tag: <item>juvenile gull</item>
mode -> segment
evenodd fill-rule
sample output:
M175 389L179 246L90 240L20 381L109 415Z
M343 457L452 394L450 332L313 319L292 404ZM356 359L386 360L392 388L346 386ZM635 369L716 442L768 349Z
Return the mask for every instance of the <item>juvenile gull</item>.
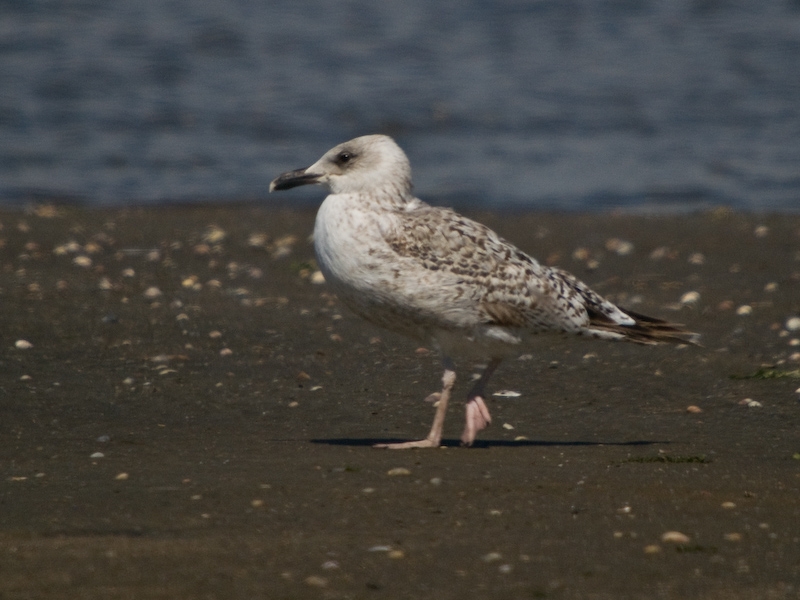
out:
M330 191L317 213L313 241L320 269L339 298L358 315L375 324L439 348L443 356L443 385L431 430L423 440L376 445L394 449L439 447L448 403L456 380L454 357L488 360L488 365L468 394L462 445L471 446L477 434L492 421L484 399L487 381L505 357L518 352L532 334L562 332L597 338L652 344L664 342L691 343L694 335L677 325L618 308L565 270L544 266L486 227L451 210L428 205L412 195L411 170L407 156L391 138L380 134L360 137L334 147L308 168L286 172L271 182L270 192L308 184L320 184Z

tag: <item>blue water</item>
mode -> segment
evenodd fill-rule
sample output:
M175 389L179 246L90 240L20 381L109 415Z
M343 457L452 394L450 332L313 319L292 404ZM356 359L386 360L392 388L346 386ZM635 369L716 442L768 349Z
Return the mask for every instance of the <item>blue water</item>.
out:
M266 200L269 181L282 171L308 165L332 145L363 133L391 133L411 157L417 194L432 202L460 206L668 211L723 205L749 210L798 210L800 206L800 0L698 0L690 1L592 0L493 1L245 0L0 0L0 204L52 199L106 205L201 201ZM322 191L296 190L289 197L300 203L318 201Z

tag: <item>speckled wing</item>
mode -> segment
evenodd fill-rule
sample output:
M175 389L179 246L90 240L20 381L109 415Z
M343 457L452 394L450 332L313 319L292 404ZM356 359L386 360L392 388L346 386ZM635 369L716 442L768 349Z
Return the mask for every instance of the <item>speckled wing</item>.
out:
M461 216L450 210L423 205L402 213L397 226L384 235L392 250L402 257L415 259L424 269L456 275L464 293L474 301L480 313L482 324L537 331L560 330L578 332L589 324L589 310L598 312L612 322L632 325L633 320L566 272L544 266L484 226Z

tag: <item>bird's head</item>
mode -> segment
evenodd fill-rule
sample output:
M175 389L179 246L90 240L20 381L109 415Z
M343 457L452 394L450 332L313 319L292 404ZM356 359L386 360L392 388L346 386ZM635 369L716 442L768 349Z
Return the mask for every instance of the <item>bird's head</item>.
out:
M327 152L314 164L306 168L283 173L270 183L270 191L283 190L307 184L318 184L327 188L332 194L353 193L392 193L404 198L410 195L411 187L411 171L407 157L393 139L384 135L369 135L354 139L336 146Z

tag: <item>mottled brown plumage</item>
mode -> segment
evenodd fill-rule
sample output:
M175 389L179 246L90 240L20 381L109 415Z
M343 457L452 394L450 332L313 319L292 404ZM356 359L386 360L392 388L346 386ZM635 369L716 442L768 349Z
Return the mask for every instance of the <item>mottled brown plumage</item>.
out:
M486 381L503 358L518 351L529 336L553 331L614 340L627 340L639 343L692 342L695 335L672 323L624 310L607 301L574 276L560 269L544 266L484 226L447 209L430 206L411 195L411 170L405 155L390 137L376 135L357 138L333 148L311 167L282 174L272 184L271 189L284 189L310 183L321 183L331 191L320 208L315 227L315 245L318 261L326 280L353 311L376 324L441 348L445 366L444 385L434 424L428 437L417 442L384 445L391 448L439 446L447 401L455 381L453 356L479 357L490 361L487 369L468 395L466 424L462 442L470 446L477 432L491 421L484 399Z

